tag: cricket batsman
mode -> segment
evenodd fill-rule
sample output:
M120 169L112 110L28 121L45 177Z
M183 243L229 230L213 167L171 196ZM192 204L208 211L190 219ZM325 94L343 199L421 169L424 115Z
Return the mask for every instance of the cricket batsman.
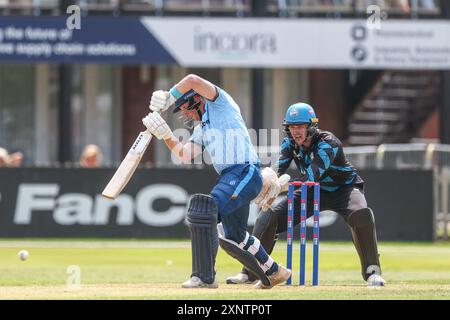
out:
M283 141L277 165L277 176L285 174L293 159L300 174L300 181L309 181L320 182L320 210L329 210L337 212L345 221L350 228L353 241L360 259L362 276L369 286L385 286L385 281L381 276L374 215L372 210L367 205L363 188L364 183L354 167L348 161L343 151L342 144L336 136L329 132L318 129L318 119L312 107L305 103L297 103L290 106L286 112L283 124L285 129L286 136ZM281 201L271 208L272 203L282 189L288 189L280 186L276 189L272 188L264 194L260 194L255 202L263 209L258 217L253 230L253 235L261 240L262 245L271 253L275 244L278 234L287 230L288 196L280 197ZM255 281L255 276L245 267L240 273L227 279L227 284L235 284L246 283ZM301 192L297 189L294 193L294 207L300 208ZM313 206L309 205L307 214L309 218L313 213ZM300 221L299 215L294 215L294 225L298 225ZM313 193L308 192L308 201L312 203Z
M252 144L238 105L228 93L197 75L188 75L168 91L155 91L152 95L150 105L151 112L143 119L143 123L154 136L163 140L172 153L183 163L190 163L192 159L206 151L210 157L213 165L219 176L209 195L196 194L191 197L188 206L186 219L191 235L192 257L192 273L190 278L182 284L182 288L217 288L215 264L217 252L219 245L230 255L238 260L260 279L254 286L259 289L268 289L290 278L291 271L276 263L267 253L258 239L247 232L248 211L238 210L256 198L262 189L264 180L269 182L264 189L267 193L275 185L273 179L264 179L261 173L258 156ZM160 114L173 105L175 105L173 112L181 114L185 122L198 123L195 127L188 143L183 145L174 135Z

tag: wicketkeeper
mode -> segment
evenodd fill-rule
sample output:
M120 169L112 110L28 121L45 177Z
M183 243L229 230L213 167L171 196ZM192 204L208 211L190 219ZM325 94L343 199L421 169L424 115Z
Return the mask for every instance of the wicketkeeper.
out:
M293 160L300 173L299 181L311 181L320 182L320 209L335 211L342 217L350 228L353 241L360 259L362 275L369 286L383 286L386 282L381 276L374 215L372 210L367 206L363 188L364 183L354 167L348 161L343 151L342 145L338 138L330 132L318 130L318 119L312 107L304 103L297 103L290 106L286 113L283 124L285 128L286 136L283 141L278 162L277 176L284 175ZM260 213L254 226L253 235L261 240L262 245L271 253L279 233L287 231L287 215L288 201L287 196L283 196L280 202L270 207L279 192L286 188L280 185L265 194L261 194L256 201L263 209ZM240 273L227 279L227 283L234 284L253 282L257 277L245 267ZM294 208L300 208L301 193L299 189L294 192ZM313 214L313 206L308 204L308 218ZM294 225L298 225L300 221L299 215L294 215ZM313 192L308 192L308 202L312 204Z
M239 107L228 93L206 80L194 75L188 75L168 91L157 91L153 93L150 105L151 112L143 119L143 123L154 136L165 141L168 148L184 163L188 163L205 150L209 155L215 169L219 175L216 184L208 195L196 194L191 197L186 218L191 234L192 256L192 273L190 279L183 283L183 288L217 288L215 265L216 257L219 244L228 254L237 259L261 279L254 287L266 289L285 281L290 276L291 272L274 261L267 253L258 239L247 232L248 211L237 210L249 204L260 192L265 181L264 191L271 191L274 184L270 178L264 178L260 172L259 159L251 141ZM159 113L164 111L175 104L174 113L180 113L187 122L197 122L189 142L183 146L177 139Z

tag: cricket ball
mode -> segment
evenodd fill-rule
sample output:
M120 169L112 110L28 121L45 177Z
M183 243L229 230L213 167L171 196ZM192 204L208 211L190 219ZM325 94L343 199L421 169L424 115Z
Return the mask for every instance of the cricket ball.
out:
M20 250L22 251L18 252L18 257L19 255L20 260L24 261L28 258L29 254L27 250Z

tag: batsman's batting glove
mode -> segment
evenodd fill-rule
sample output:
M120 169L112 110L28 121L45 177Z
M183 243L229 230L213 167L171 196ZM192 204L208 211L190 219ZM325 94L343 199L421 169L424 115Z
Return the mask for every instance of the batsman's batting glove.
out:
M159 90L154 92L153 92L150 103L149 107L151 111L156 112L163 112L165 111L176 102L176 97L168 91Z
M158 139L160 140L163 139L165 140L170 138L173 134L171 130L164 119L161 117L159 113L155 112L151 113L149 113L146 117L142 119L143 124L144 124L148 131Z

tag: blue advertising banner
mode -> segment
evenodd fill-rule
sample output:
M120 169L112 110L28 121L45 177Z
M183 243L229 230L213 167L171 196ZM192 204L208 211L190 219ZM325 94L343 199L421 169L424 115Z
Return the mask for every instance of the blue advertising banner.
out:
M81 29L69 30L66 25L66 17L0 17L0 62L45 62L68 63L119 63L123 64L156 63L175 63L174 59L166 50L142 24L138 17L121 18L109 17L82 17L81 22Z

